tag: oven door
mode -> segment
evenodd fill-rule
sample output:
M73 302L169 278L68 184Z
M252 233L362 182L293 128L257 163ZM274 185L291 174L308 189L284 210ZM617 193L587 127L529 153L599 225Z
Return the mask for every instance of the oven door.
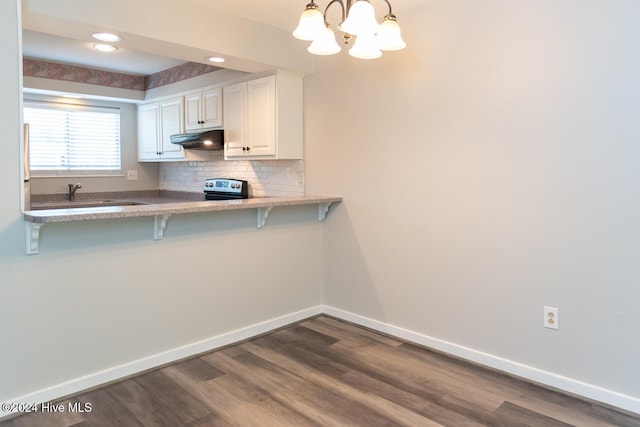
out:
M246 199L247 197L246 195L236 194L223 193L213 192L205 192L205 200L229 200L242 199Z

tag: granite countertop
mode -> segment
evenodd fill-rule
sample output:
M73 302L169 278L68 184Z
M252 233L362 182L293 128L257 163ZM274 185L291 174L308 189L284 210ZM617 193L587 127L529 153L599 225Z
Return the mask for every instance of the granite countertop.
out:
M330 204L342 201L342 197L306 196L276 197L265 197L234 200L210 201L202 200L202 195L199 196L200 200L193 200L180 194L152 195L140 195L136 196L112 197L102 196L93 200L85 198L76 202L79 207L94 202L108 200L108 205L95 207L53 208L46 209L48 206L57 207L71 203L54 200L32 202L32 207L37 209L24 212L24 218L27 222L43 224L89 220L126 218L150 216L161 216L177 214L249 209L271 208L281 206L320 204ZM144 204L127 205L127 203L142 203Z
M65 201L65 195L38 196L32 197L32 210L25 211L23 215L26 222L26 255L37 255L40 250L40 230L45 224L74 222L78 221L143 217L154 217L153 228L153 240L160 240L164 238L164 233L169 217L175 214L181 214L251 209L257 210L257 228L263 227L271 209L275 207L303 205L318 205L318 221L324 219L331 205L342 201L342 197L304 196L276 197L261 197L232 200L203 200L203 193L187 193L161 191L118 193L104 193L84 194L73 202ZM70 204L75 207L67 208Z

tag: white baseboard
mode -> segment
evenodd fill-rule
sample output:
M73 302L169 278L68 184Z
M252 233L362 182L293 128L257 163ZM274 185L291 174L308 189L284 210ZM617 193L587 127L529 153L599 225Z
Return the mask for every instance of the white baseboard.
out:
M322 312L322 306L316 306L226 333L140 359L128 363L103 370L25 395L11 399L6 399L6 402L31 404L49 402L70 395L116 380L160 366L172 362L231 344L245 340L316 315ZM12 414L0 408L0 419Z
M381 332L483 365L567 392L611 405L628 411L640 414L640 399L580 381L545 371L513 361L428 336L369 318L329 306L324 306L322 312L329 315Z
M259 335L308 318L323 313L412 342L548 386L614 406L632 412L640 414L640 399L532 367L445 341L329 306L316 306L193 343L167 351L97 372L22 396L5 400L14 403L37 403L48 402L169 363L254 337ZM0 419L12 413L0 409Z

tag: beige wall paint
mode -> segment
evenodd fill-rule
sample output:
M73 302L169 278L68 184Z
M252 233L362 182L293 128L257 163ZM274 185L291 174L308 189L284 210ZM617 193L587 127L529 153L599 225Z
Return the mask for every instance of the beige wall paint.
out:
M403 51L385 54L379 61L365 62L342 55L316 59L316 73L305 80L306 192L342 195L344 199L326 224L324 304L570 378L640 398L640 342L637 338L640 294L640 166L640 119L640 57L636 54L640 45L640 3L625 1L461 1L433 0L408 14L398 15L408 47ZM543 329L543 305L560 307L560 331Z

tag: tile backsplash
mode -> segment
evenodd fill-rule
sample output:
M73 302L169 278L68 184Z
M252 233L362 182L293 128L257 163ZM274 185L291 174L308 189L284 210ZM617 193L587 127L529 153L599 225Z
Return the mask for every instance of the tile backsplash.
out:
M160 164L160 190L167 190L193 192L203 192L203 181L208 178L229 178L242 179L249 182L251 197L304 196L304 160L224 160L222 152L212 152L212 161L202 162L169 162Z

